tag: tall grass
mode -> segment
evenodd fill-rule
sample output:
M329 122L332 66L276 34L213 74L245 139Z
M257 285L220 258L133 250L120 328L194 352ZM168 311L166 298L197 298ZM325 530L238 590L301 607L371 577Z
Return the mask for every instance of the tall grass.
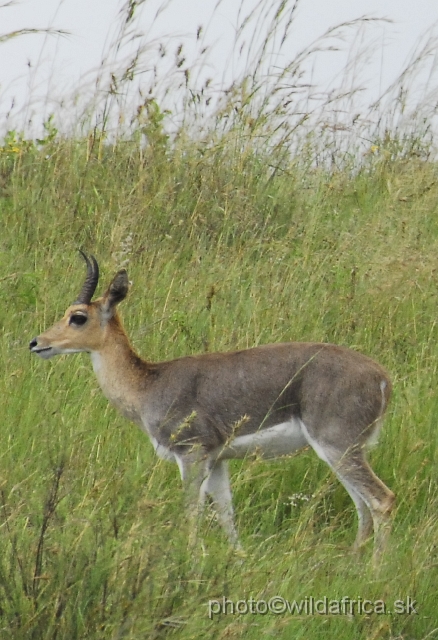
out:
M306 120L290 129L286 112L282 133L277 127L281 111L253 89L263 78L254 74L218 97L217 108L197 121L186 89L183 122L167 130L165 106L151 93L129 130L109 131L110 114L82 135L58 133L56 118L47 121L39 142L11 131L0 152L0 208L3 231L0 242L1 393L2 435L0 474L0 638L26 639L257 638L274 636L284 638L423 639L436 637L437 523L436 381L437 377L436 286L438 243L438 183L429 128L406 130L394 119L380 136L378 127L365 156L353 149L345 154L345 141L319 119L321 137L308 130ZM359 559L350 553L356 526L353 504L325 466L310 450L284 460L232 462L232 479L237 522L247 557L235 557L209 511L203 523L201 547L190 556L178 470L155 457L145 435L110 408L99 390L86 355L62 357L46 363L30 358L27 341L60 316L76 295L84 274L75 249L84 246L100 259L103 288L118 267L126 265L134 285L122 312L136 350L152 361L190 353L230 349L283 340L319 340L345 344L373 356L389 370L394 381L394 395L379 447L372 452L373 466L398 497L390 548L377 577L369 567L370 545ZM294 614L225 614L208 617L208 600L265 600L278 595L291 601L308 598L383 600L393 613L344 615ZM418 613L394 614L394 601L414 598ZM108 91L108 115L120 96Z

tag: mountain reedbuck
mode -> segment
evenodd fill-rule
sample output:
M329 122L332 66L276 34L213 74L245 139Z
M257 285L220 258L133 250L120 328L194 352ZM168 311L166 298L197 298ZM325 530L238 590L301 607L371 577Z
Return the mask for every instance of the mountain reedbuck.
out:
M389 530L394 495L373 472L365 458L366 444L375 439L390 396L391 383L384 369L370 358L344 347L330 344L301 342L272 344L238 351L188 356L164 362L152 363L140 358L132 348L117 311L117 305L128 295L129 283L126 271L121 269L115 276L103 296L92 301L98 282L99 270L96 258L82 254L87 263L87 275L80 294L59 322L30 342L30 350L46 360L58 354L90 352L94 371L104 394L125 416L139 425L148 435L158 456L177 463L187 492L192 525L208 493L213 500L219 519L233 545L238 545L227 466L227 460L256 454L266 458L285 456L309 445L332 469L351 497L357 509L359 523L355 546L359 546L374 532L374 561L380 558Z

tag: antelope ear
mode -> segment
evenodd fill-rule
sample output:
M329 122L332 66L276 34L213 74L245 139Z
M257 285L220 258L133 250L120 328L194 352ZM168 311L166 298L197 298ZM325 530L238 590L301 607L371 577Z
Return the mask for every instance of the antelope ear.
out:
M103 297L102 306L102 310L108 321L113 315L116 307L126 296L129 290L129 283L127 271L124 268L115 275Z

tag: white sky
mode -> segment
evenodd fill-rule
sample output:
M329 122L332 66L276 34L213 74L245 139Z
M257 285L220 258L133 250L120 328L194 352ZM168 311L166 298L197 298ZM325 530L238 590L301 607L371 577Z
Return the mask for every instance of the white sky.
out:
M3 119L13 99L21 107L30 95L41 100L44 96L62 95L80 85L91 71L99 67L104 52L120 27L120 10L126 3L122 0L24 0L11 6L3 6L7 0L0 0L0 36L19 29L32 28L65 29L71 34L65 37L36 35L26 35L0 43L0 113ZM364 82L375 95L400 72L420 37L433 28L436 36L438 31L438 2L434 0L316 0L301 0L284 53L290 57L334 25L366 15L378 18L390 18L394 23L377 23L366 30L365 38L375 53ZM205 43L215 45L209 58L212 75L219 77L225 72L231 75L229 56L237 23L237 12L241 0L146 0L138 12L137 29L141 28L147 40L173 35L172 51L184 37L188 48L194 43L197 28L202 24L206 32ZM336 64L344 65L353 39L353 35L346 43L343 61L336 63L331 53L321 55L316 79L321 83L336 71ZM47 117L42 102L33 108L34 119ZM258 0L244 0L243 5L247 12ZM161 5L166 8L156 17L157 10Z

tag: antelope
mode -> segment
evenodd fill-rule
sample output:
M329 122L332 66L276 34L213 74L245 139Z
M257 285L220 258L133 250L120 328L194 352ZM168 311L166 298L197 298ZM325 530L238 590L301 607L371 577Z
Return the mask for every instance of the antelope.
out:
M319 457L329 465L354 502L358 517L358 529L354 547L359 548L374 533L374 561L378 561L388 537L394 494L373 472L366 459L366 446L376 439L391 393L391 382L385 370L370 358L346 347L323 343L305 342L277 343L237 351L191 355L157 363L142 359L134 350L126 334L117 310L118 304L127 296L129 285L126 269L118 271L102 297L92 300L99 280L99 268L95 257L81 252L86 262L87 276L78 297L67 309L62 319L30 342L30 351L45 359L61 354L84 352L90 353L93 368L104 395L126 417L141 427L148 435L158 456L177 463L186 492L191 520L195 525L207 494L211 497L220 523L234 546L240 547L234 522L231 491L227 465L229 459L239 459L254 455L266 458L286 456L310 445Z

